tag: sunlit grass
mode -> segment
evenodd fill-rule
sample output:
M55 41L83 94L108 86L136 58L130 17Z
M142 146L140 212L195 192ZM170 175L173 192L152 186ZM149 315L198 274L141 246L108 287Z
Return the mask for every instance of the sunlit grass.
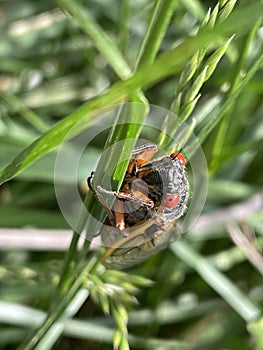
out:
M262 240L255 237L263 233L262 110L262 2L223 0L211 8L210 2L188 1L122 1L112 1L84 3L79 1L59 0L56 7L49 3L24 1L0 4L2 15L0 46L0 148L0 240L5 248L1 255L0 277L2 286L0 306L1 335L0 348L39 349L59 348L142 349L262 349L262 321ZM71 139L94 125L103 125L102 114L116 106L118 118L105 136L102 132L85 151L78 170L81 196L94 215L106 216L89 192L86 198L85 182L104 150L121 140L124 146L101 156L94 180L98 184L106 182L105 169L113 169L112 182L114 189L118 189L125 173L131 151L140 133L151 104L161 106L175 113L181 121L186 122L202 144L209 168L209 183L207 200L200 220L182 240L171 244L170 248L126 272L106 270L100 263L102 253L100 248L91 253L89 241L82 241L78 233L62 231L55 237L57 231L70 228L59 210L55 196L53 175L57 151L67 137ZM54 250L62 232L73 237L67 253ZM185 149L189 158L195 157L196 148L189 135L183 135L181 143L188 142ZM170 119L168 124L163 119L163 130L173 136L181 124ZM38 250L30 241L30 235L19 238L26 231L44 239ZM158 135L158 145L169 149L171 140L165 132ZM58 184L71 186L72 179L61 172L56 178ZM88 225L88 235L93 237L99 226ZM74 149L69 148L71 157L78 157ZM120 108L123 102L132 102Z

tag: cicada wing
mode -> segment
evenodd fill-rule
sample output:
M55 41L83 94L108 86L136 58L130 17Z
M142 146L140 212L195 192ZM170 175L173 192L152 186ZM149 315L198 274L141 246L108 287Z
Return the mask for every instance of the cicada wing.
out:
M106 267L114 269L125 269L131 267L140 263L152 255L166 248L173 240L177 239L180 235L178 226L172 225L169 229L165 230L160 230L155 232L155 236L151 239L146 239L145 234L139 234L135 235L131 238L127 238L127 241L123 242L123 244L119 244L118 247L112 248L107 251L104 257L104 261L103 262Z

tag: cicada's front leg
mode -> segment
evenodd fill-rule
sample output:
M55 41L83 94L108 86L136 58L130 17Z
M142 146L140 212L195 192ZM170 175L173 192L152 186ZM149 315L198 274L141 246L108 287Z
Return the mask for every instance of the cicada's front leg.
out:
M120 199L114 202L114 212L115 226L119 228L120 230L124 230L125 226L125 217L124 202L127 201L135 203L139 205L140 206L148 208L153 208L154 204L154 202L142 193L141 192L137 193L136 192L132 193L119 192L106 190L100 186L97 186L97 190L99 194L103 193L114 196L118 199ZM100 194L99 197L101 197L102 198Z
M92 171L90 176L88 177L87 182L89 188L93 193L99 202L106 212L109 219L113 227L115 224L115 217L112 211L108 206L101 195L92 185L92 181L95 173Z
M153 201L146 196L144 196L144 194L140 192L136 193L135 191L132 193L119 192L115 191L111 191L107 190L100 186L97 186L97 190L99 193L103 193L114 196L115 197L121 200L133 202L138 204L144 207L151 208L155 205L154 204Z

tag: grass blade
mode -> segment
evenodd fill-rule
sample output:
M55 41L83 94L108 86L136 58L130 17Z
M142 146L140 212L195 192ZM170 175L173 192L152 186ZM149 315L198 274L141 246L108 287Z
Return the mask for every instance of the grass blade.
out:
M71 14L84 31L88 34L92 41L95 46L100 51L107 61L111 66L119 77L124 80L131 75L131 70L125 60L122 54L114 43L98 24L94 21L92 16L88 13L87 7L82 6L79 2L75 1L67 0L58 0L58 3Z
M200 276L232 307L245 321L253 321L259 318L262 314L262 310L254 303L233 284L230 280L226 278L224 274L220 272L212 265L210 261L206 259L193 250L187 243L181 241L177 241L170 246L172 251L182 260L188 265L197 271Z

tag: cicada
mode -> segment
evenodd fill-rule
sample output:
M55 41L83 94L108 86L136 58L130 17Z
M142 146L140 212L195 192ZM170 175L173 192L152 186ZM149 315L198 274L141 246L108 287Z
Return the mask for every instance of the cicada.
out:
M106 267L117 269L124 269L139 263L155 253L167 247L168 244L180 235L177 220L185 213L189 196L189 185L186 170L186 162L184 157L179 151L167 156L152 160L159 148L154 144L149 143L138 147L133 150L124 179L119 191L108 191L101 186L93 187L92 182L93 173L88 179L88 185L107 213L107 218L100 231L101 241L107 248L102 260ZM104 199L105 195L114 196L114 203L112 209L108 207Z

